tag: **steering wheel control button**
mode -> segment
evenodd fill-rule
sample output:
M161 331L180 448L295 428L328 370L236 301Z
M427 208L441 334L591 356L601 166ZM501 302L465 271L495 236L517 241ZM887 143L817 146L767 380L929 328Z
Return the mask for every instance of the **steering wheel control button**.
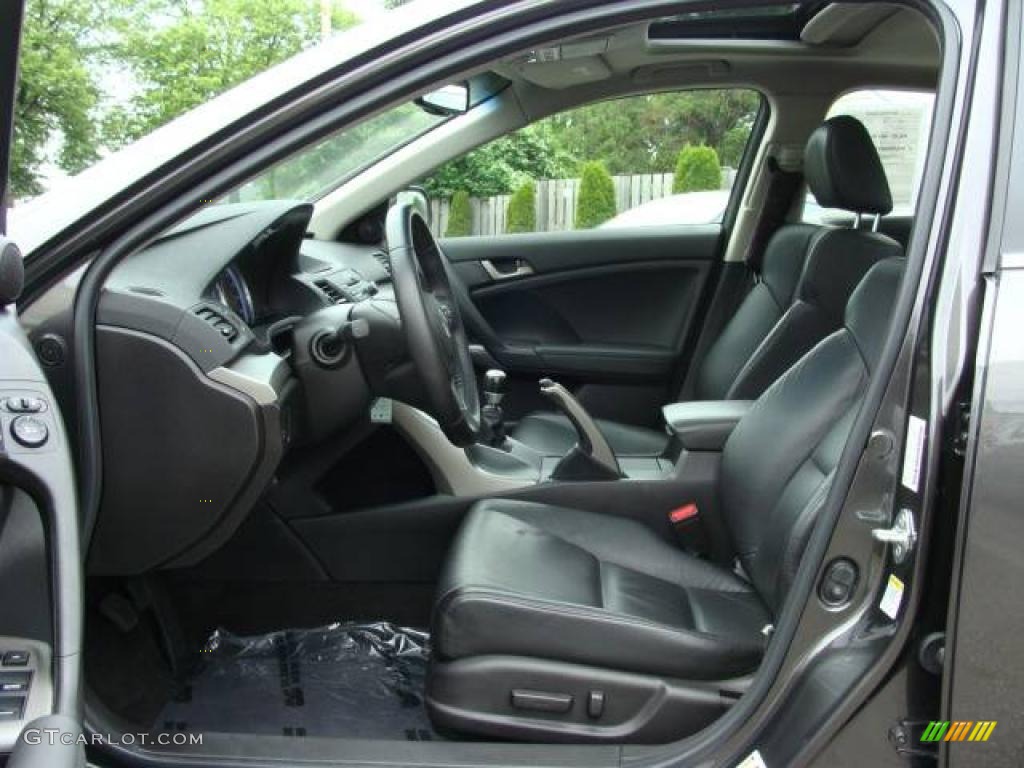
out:
M819 590L819 597L825 605L831 608L838 608L848 603L852 597L856 587L859 575L857 566L853 561L846 558L837 558L827 565Z
M19 444L27 448L38 448L44 445L49 437L49 431L44 421L34 416L23 415L14 419L10 425L10 433L14 440ZM5 655L5 664L7 663Z
M14 667L27 666L29 659L29 651L25 650L10 650L3 654L2 659L2 665L6 667Z

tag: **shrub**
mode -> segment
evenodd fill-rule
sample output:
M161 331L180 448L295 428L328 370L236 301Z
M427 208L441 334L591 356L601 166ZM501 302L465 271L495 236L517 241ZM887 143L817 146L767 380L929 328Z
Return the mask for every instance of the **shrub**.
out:
M716 190L721 188L722 172L717 152L714 148L702 145L687 145L679 152L673 185L673 193L679 193L708 190Z
M532 181L528 181L517 188L509 200L507 215L507 232L514 233L534 232L536 228L535 201L536 197L535 186Z
M472 211L468 192L461 190L455 192L450 201L448 222L445 233L445 237L454 237L467 236L472 233Z
M588 162L582 166L581 179L577 199L575 225L577 229L589 229L597 226L616 215L614 181L602 162Z

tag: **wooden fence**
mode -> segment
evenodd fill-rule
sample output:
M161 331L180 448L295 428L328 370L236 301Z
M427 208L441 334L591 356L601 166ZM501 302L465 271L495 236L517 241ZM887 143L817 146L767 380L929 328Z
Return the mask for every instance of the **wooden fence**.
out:
M574 226L579 179L558 179L536 181L536 232L570 231ZM613 176L617 212L621 213L642 204L671 195L674 173ZM471 198L472 235L492 235L506 233L509 194L485 198ZM443 236L448 226L449 200L431 200L431 228L436 236ZM735 170L723 167L723 189L730 189L735 176Z

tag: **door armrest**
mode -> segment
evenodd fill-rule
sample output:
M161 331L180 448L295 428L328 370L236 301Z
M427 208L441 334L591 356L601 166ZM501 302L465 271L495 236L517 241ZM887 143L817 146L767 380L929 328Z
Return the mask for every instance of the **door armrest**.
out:
M683 448L689 451L721 451L736 425L752 406L753 401L747 400L723 401L698 401L667 404L662 410L664 420L668 431L676 437Z

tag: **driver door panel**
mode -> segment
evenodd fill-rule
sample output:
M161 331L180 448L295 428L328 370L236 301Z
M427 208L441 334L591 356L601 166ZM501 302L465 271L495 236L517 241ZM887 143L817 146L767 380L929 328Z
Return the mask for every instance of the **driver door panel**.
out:
M481 346L476 355L479 367L499 366L508 371L513 388L507 401L510 419L543 404L535 390L538 377L549 376L572 388L594 415L647 425L659 406L670 398L682 353L698 321L698 311L722 239L719 225L617 230L596 230L483 237L450 238L442 246L466 289L464 313L471 338Z

